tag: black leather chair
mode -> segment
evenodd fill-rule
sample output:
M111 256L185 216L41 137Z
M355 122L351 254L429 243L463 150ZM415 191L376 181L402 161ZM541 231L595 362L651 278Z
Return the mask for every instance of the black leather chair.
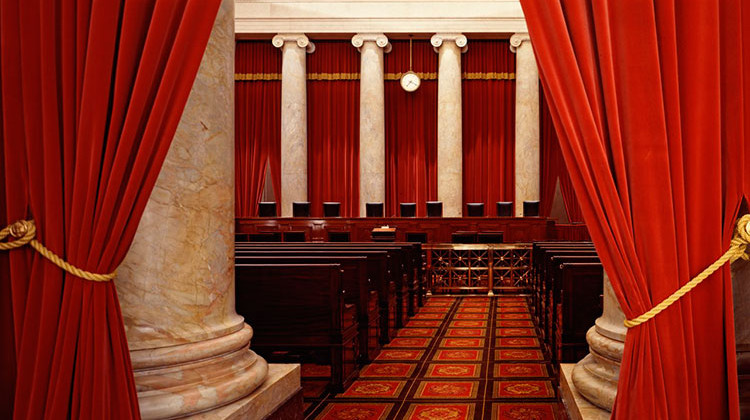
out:
M484 203L467 203L467 216L472 217L483 217L484 215Z
M311 202L293 202L292 205L293 213L293 217L310 217L311 212L310 211Z
M367 202L366 205L366 217L383 217L384 213L384 203L380 202Z
M477 235L477 242L485 244L499 244L504 242L504 231L486 231L484 232L479 232Z
M426 204L427 213L427 217L442 217L443 213L443 203L440 201L427 201Z
M276 202L259 202L258 207L258 217L277 217Z
M496 203L496 213L497 217L511 217L513 213L513 202L511 201L505 202L501 201Z
M400 217L409 217L411 218L416 217L416 203L400 203Z
M284 231L282 234L283 242L306 242L306 231Z
M523 213L524 217L538 217L540 210L540 201L523 201Z
M427 242L427 233L425 232L406 232L406 242L428 243Z
M452 243L463 244L473 244L477 242L477 231L457 231L451 234Z
M323 209L324 217L340 217L340 210L341 206L340 202L323 202Z

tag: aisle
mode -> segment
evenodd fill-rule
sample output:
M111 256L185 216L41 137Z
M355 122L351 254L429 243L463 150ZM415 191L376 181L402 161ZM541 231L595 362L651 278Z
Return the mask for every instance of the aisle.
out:
M359 378L344 393L307 400L307 419L352 420L417 419L422 420L507 419L515 420L526 419L541 420L566 418L551 378L551 366L544 358L525 298L520 296L491 297L432 297L390 344L386 346L374 362L362 368ZM305 382L308 398L316 393Z

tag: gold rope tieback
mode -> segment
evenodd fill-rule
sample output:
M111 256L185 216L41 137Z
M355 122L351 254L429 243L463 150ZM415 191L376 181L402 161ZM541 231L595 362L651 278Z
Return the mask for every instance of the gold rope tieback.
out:
M686 294L719 269L727 262L731 263L741 258L746 260L750 260L750 255L748 252L748 245L750 245L750 215L744 215L738 221L730 247L718 260L685 285L647 312L633 319L624 321L624 325L629 328L639 325L649 320L667 308Z
M18 248L28 244L43 256L68 273L87 280L100 282L109 281L116 277L116 273L102 274L92 273L78 268L65 261L48 249L35 239L36 229L34 221L20 220L5 228L0 231L0 242L9 236L15 238L15 241L1 242L0 243L0 250L10 250Z

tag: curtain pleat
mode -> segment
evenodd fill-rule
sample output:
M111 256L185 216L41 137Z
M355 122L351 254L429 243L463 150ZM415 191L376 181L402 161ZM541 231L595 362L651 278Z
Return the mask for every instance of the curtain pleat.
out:
M235 83L235 203L236 217L258 217L258 204L261 200L266 182L266 170L269 163L273 190L276 201L280 203L281 191L281 84L280 76L282 56L280 50L267 41L238 41L236 47L235 74L237 75ZM243 78L243 75L265 75L269 77Z
M600 2L521 0L563 154L587 226L626 318L633 318L649 310L716 260L728 247L737 214L750 195L747 125L748 67L750 60L750 7L741 0ZM613 419L739 419L733 307L729 269L725 266L672 306L648 322L627 331Z
M420 87L414 92L406 92L400 85L400 79L385 80L386 172L386 191L385 216L398 216L400 202L417 202L417 217L426 217L426 201L437 200L437 80L435 76L437 72L437 56L428 40L417 40L412 42L412 68L414 72L429 75L422 78ZM384 56L385 73L395 75L401 74L409 70L409 41L392 41L392 51Z
M54 7L37 0L10 0L0 2L0 91L2 95L2 164L3 182L0 222L4 226L21 219L35 219L38 241L74 266L95 273L112 273L127 253L167 152L195 78L220 1L190 0L159 2L59 0ZM3 364L3 386L13 397L3 396L0 412L9 418L24 419L94 418L125 419L139 418L137 397L115 282L94 282L70 276L28 247L0 253L1 289L11 288L9 295L3 294L2 320L5 328L10 311L13 328L2 330Z
M513 78L498 79L473 79L465 77L462 83L462 104L463 120L462 124L463 148L463 201L485 203L485 214L493 215L496 201L513 201L515 196L515 82ZM515 55L510 50L508 40L470 40L468 51L462 55L462 71L464 75L474 73L497 73L510 75L515 73Z
M348 41L320 41L315 43L316 47L315 52L307 57L307 74L340 74L331 80L308 80L307 87L308 117L308 199L311 203L311 215L319 217L323 215L322 202L341 202L341 217L358 217L359 210L359 79L341 78L341 74L359 74L360 58L357 49Z

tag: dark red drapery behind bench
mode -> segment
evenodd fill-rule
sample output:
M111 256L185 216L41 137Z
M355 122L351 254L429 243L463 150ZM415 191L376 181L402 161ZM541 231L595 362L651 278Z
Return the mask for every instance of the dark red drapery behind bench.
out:
M261 200L266 180L267 165L270 165L271 180L276 201L280 203L281 185L281 152L280 148L281 124L281 52L268 41L239 41L236 46L235 77L235 159L236 186L235 205L236 217L258 217L258 204Z
M413 40L412 51L413 71L419 74L422 79L420 87L414 92L406 92L401 88L399 78L402 73L409 70L409 41L392 41L392 51L385 55L385 74L386 180L386 216L398 216L400 202L417 202L417 217L426 217L426 201L437 200L437 56L428 40Z
M714 262L728 247L741 202L750 196L750 77L750 6L740 0L589 2L574 0L521 0L564 157L589 231L625 314L629 319L644 313ZM729 270L726 266L652 320L628 330L613 419L739 419L732 294Z
M24 0L5 0L0 3L0 88L2 95L2 169L1 226L23 219L35 219L38 241L74 266L95 273L112 273L126 255L188 98L220 1L107 1L63 0L52 3ZM22 419L139 419L137 397L115 282L93 282L67 274L27 246L9 251L0 251L2 324L0 332L2 391L0 417Z
M495 201L513 201L515 193L515 143L515 81L513 77L515 70L515 56L510 50L508 40L469 40L468 51L462 55L462 100L463 120L462 124L463 148L463 202L484 202L486 214L494 215Z
M315 53L308 54L307 61L308 81L307 85L308 119L308 199L311 203L311 212L313 216L322 216L322 203L326 201L336 201L341 203L341 215L345 217L359 216L359 76L360 58L357 49L348 41L315 41Z

